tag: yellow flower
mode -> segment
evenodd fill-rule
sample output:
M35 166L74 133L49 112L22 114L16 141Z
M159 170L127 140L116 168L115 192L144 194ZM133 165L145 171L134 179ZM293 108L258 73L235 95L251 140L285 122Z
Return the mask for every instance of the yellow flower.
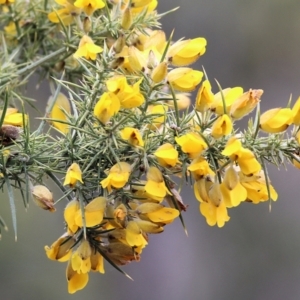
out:
M3 123L3 125L10 125L14 126L23 127L23 123L27 123L28 116L21 113L18 113L18 110L15 108L7 108ZM2 113L2 111L0 111L0 116Z
M78 164L76 163L74 163L68 168L64 183L64 185L70 185L70 187L74 187L76 185L77 181L80 181L82 183L83 183L82 179L82 175L81 170Z
M66 270L66 276L68 284L68 292L71 294L75 293L77 291L82 289L87 285L89 278L88 273L79 273L72 268L72 264L70 259Z
M154 154L157 158L160 165L164 167L173 167L178 163L179 163L178 157L178 153L177 151L172 144L168 143L166 143L159 147L154 153Z
M76 251L74 251L71 257L71 261L72 269L78 273L88 273L91 269L91 264L90 257L92 253L92 250L88 241L87 240L83 240L80 244Z
M102 197L99 197L95 198L84 207L85 217L85 223L86 227L92 227L101 224L106 206L107 201L106 198ZM83 227L83 223L81 209L78 209L75 214L74 216L75 220L75 224L80 227Z
M68 121L68 116L71 112L71 108L70 103L68 99L64 94L60 93L59 94L56 100L50 113L50 119L54 119L59 121L51 121L52 125L60 131L65 134L67 134L68 133L70 129L68 124L64 123Z
M7 26L4 26L4 30L6 35L8 38L8 39L12 39L16 37L17 35L17 31L15 22L11 21Z
M227 142L225 148L222 152L221 154L229 157L240 151L240 150L242 147L241 141L235 136L232 136Z
M184 92L188 92L194 90L199 83L201 82L203 75L204 74L200 71L194 70L190 68L188 68L182 67L184 68L179 68L171 70L168 74L167 76L167 80L169 84L173 86L174 89L180 91Z
M178 93L176 94L176 98L177 106L178 110L183 110L188 109L191 103L191 100L189 96L191 94L185 93ZM168 101L167 102L168 106L174 109L175 109L174 102L174 100L170 100Z
M111 117L118 113L120 109L120 103L119 99L114 93L110 92L104 92L96 104L94 108L94 114L101 123L105 124L109 121Z
M155 203L143 203L136 208L136 211L139 216L142 220L147 220L157 224L161 224L163 225L171 223L175 218L179 216L179 211L176 209L162 206L161 204Z
M194 158L198 156L203 150L207 148L207 145L203 139L197 134L193 132L191 132L179 137L175 137L175 141L180 145L183 152L188 154L190 158Z
M298 98L292 109L293 115L294 115L293 119L293 123L298 126L299 124L300 126L300 97L298 97Z
M165 182L161 172L158 168L151 166L153 167L150 167L147 173L147 181L145 187L145 189L146 193L150 195L150 197L160 202L164 199L167 193L170 194L170 193L165 184Z
M124 129L120 131L121 138L128 141L131 145L135 146L139 146L143 147L144 145L144 143L142 137L140 133L137 129L129 127L125 127Z
M54 202L52 193L50 192L48 188L42 185L37 185L33 187L31 192L33 197L34 202L40 207L45 210L49 210L51 212L57 211L56 210L54 206Z
M240 173L241 183L243 186L247 191L247 201L251 202L255 204L269 200L268 191L265 178L263 171L261 171L258 173L250 176L246 176ZM276 201L278 197L278 195L276 191L269 181L270 194L270 198L274 201Z
M131 47L128 47L128 64L129 64L128 68L126 68L127 71L132 72L140 72L144 70L147 64L146 55L146 53L145 52L141 52L140 50L133 46L129 46Z
M166 114L168 110L168 107L164 105L158 104L159 105L149 106L147 111L147 115L151 115L155 116L156 114L156 117L152 119L150 124L148 124L148 128L151 130L155 130L159 129L161 125L165 123L166 118Z
M226 112L230 113L229 112L233 103L243 94L243 88L239 87L236 87L232 88L226 88L214 95L214 100L212 104L211 105L210 110L216 114L220 115L224 115L224 110L222 97L224 97L224 101L226 106Z
M124 162L120 162L116 164L109 170L109 173L107 177L100 182L103 188L107 188L110 193L112 191L112 187L119 189L125 186L128 181L130 174L131 170L131 166L128 163Z
M241 169L242 173L246 174L247 175L256 173L260 171L261 170L261 166L260 164L255 157L255 156L251 150L244 148L241 143L236 137L233 137L228 140L224 150L222 151L222 155L229 156L232 161L236 161Z
M192 174L194 178L196 181L203 177L207 175L212 175L216 174L214 172L210 167L206 159L200 156L192 161L192 162L188 168L189 171L193 173Z
M241 185L238 173L237 172L233 167L234 166L230 166L226 171L224 176L223 181L220 187L226 207L230 208L238 206L242 201L246 200L247 196L247 192L245 188Z
M270 133L279 133L285 131L293 121L294 117L294 115L291 109L289 108L276 108L269 110L262 114L260 118L260 128L264 131Z
M90 16L91 15L95 12L94 11L102 8L105 7L105 2L102 0L77 0L74 2L74 6L79 8L83 9L86 14Z
M125 76L115 76L106 81L106 84L108 91L114 93L118 98L122 107L127 109L131 109L132 108L137 107L144 103L145 100L143 95L141 94L140 89L140 85L143 79L142 78L134 84L132 86L128 84Z
M212 127L211 135L216 139L218 139L224 136L228 135L232 132L233 126L230 117L226 114L223 115L219 116L215 122L214 123Z
M71 1L67 0L55 0L55 2L59 4L65 8L58 9L48 14L48 19L53 23L59 23L61 22L66 26L70 25L73 21L75 16L77 16L81 14L81 9L77 8L73 5Z
M65 221L67 224L68 232L71 234L75 234L78 229L78 225L76 224L75 217L77 213L80 209L79 202L75 199L68 203L64 211L64 217Z
M137 107L143 104L145 100L143 94L141 94L140 89L140 85L143 79L142 78L132 86L128 85L122 90L120 90L117 94L117 95L120 100L121 106L124 108L129 109Z
M15 0L0 0L0 4L3 4L8 5L15 2Z
M196 98L196 110L203 113L209 109L214 101L214 96L211 90L211 85L209 81L208 80L204 80L201 85L198 91Z
M205 38L194 38L196 39L179 41L175 43L170 47L167 55L169 60L173 65L178 66L185 66L191 64L197 60L200 56L204 54L206 50L206 46L207 42Z
M141 230L138 225L135 221L129 221L126 227L125 233L126 231L125 239L126 237L126 242L132 247L141 247L141 249L143 248L148 244L141 231Z
M159 53L163 53L164 50L166 45L166 39L165 32L161 30L154 30L146 29L147 35L143 34L139 34L136 39L135 45L139 50L143 51L150 48L152 49L156 49Z
M230 111L230 115L233 119L237 120L242 118L246 115L250 113L257 105L260 101L260 98L263 93L263 90L259 89L257 90L253 90L251 89L247 92L246 92L239 97L232 105Z
M200 205L200 211L201 213L206 219L207 224L211 226L217 225L220 228L224 226L225 222L229 221L230 217L228 215L226 206L224 201L223 201L217 206L211 201L207 201L209 202L201 202Z
M104 50L99 46L95 45L92 39L86 35L84 35L81 39L77 51L73 54L74 58L85 57L83 58L94 60L96 59L97 53L100 53Z
M44 248L46 252L47 257L52 260L56 260L62 262L68 261L70 259L72 252L72 247L74 246L75 242L75 241L72 237L67 235L68 234L64 234L49 247L50 246L45 246Z

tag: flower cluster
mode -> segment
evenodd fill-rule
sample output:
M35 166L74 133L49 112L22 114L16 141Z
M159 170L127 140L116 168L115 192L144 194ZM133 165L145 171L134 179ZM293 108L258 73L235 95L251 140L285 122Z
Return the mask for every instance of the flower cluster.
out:
M0 92L4 100L0 120L1 146L1 186L6 183L10 201L14 202L10 181L14 180L21 191L26 207L30 191L36 204L43 209L54 213L56 202L68 200L64 211L65 233L50 246L44 248L49 259L68 263L66 271L69 292L73 293L85 287L88 281L90 271L104 273L104 260L123 273L120 267L132 261L139 261L143 250L149 243L151 234L162 233L166 225L171 223L178 217L184 226L183 215L189 204L180 195L180 187L184 181L190 184L200 205L200 211L208 225L222 227L229 221L229 210L245 202L256 204L270 200L277 200L278 196L267 174L267 161L281 166L285 159L300 169L300 98L290 107L272 109L260 115L259 105L264 90L235 87L222 89L219 83L211 82L206 73L190 67L206 52L207 40L202 37L174 41L159 28L156 0L107 1L67 0L44 1L38 0L31 10L25 10L25 1L19 0L19 4L9 1L0 2L8 13L0 16L4 23L4 36L9 43L5 46L10 56L0 56L0 64L5 58L0 75ZM29 127L28 118L24 111L20 114L13 104L19 99L25 100L18 88L23 85L29 73L36 70L49 80L52 91L45 113L38 128L32 132ZM45 178L53 179L63 196L55 202L51 192L45 185ZM236 123L255 110L254 119L250 118L247 130L243 133L236 131ZM0 225L6 227L0 217ZM45 21L48 29L42 26ZM292 131L286 132L291 125ZM189 93L195 90L195 96ZM21 16L17 21L15 15Z

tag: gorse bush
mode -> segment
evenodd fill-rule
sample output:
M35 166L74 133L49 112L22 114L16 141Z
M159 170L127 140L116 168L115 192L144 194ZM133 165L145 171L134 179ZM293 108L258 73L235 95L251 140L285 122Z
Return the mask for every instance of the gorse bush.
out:
M202 37L174 41L161 30L159 21L164 14L156 13L157 0L104 0L8 1L0 0L1 12L0 92L1 96L0 132L1 146L0 164L1 170L0 185L6 188L11 209L14 230L17 235L17 225L13 189L19 190L26 208L32 199L41 208L55 213L57 202L66 201L64 213L65 226L61 236L50 246L44 246L48 259L67 262L66 274L69 293L85 288L90 271L104 273L104 260L126 275L120 267L132 261L139 261L142 252L149 242L149 235L164 232L164 226L179 218L185 231L183 214L190 203L180 196L181 188L192 188L208 225L222 227L229 221L229 210L245 202L256 204L277 199L277 194L268 176L267 164L284 165L287 161L300 168L299 149L300 99L292 107L291 98L285 108L275 108L260 114L259 104L263 94L263 89L252 89L244 91L243 87L223 88L218 82L213 82L217 89L213 91L208 75L204 70L196 70L189 67L206 52L206 39ZM52 93L38 127L33 130L30 125L31 116L26 112L28 105L35 106L34 100L25 96L24 89L30 77L38 72L40 81L48 81ZM44 183L49 177L61 191L61 199L55 199ZM236 129L236 121L246 117L249 125L242 133ZM5 216L0 216L1 228L6 229ZM247 117L254 110L252 117Z

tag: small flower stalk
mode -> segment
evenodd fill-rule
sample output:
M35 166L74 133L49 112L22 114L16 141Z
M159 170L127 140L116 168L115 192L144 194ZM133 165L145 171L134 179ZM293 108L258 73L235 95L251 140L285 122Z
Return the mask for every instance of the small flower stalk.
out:
M260 102L265 101L262 88L245 89L239 86L224 88L218 83L208 78L209 73L194 68L193 64L205 54L208 41L203 37L193 37L176 41L159 28L156 0L107 1L69 0L39 1L28 8L28 0L15 1L0 1L1 9L10 13L0 13L0 20L3 29L0 56L0 181L7 191L10 204L15 203L12 188L20 189L26 209L31 201L44 210L55 212L58 202L65 202L63 217L65 227L61 236L49 246L45 246L46 257L52 260L66 263L66 289L72 294L86 287L92 272L104 274L107 261L119 271L129 277L122 269L125 264L141 261L143 251L157 234L164 234L165 226L184 221L186 209L197 209L203 217L203 223L221 228L230 220L235 223L232 211L236 206L257 204L268 201L276 201L280 196L268 175L268 162L280 167L290 163L300 170L300 100L291 99L281 106L260 113ZM39 103L47 103L43 112L37 117L27 113L25 108L34 103L23 94L25 83L31 75L37 73L49 84L51 94L35 100ZM184 196L180 187L193 188L196 202ZM242 132L238 131L240 119L248 120L248 127ZM53 194L47 187L50 180L59 190ZM13 229L17 234L17 220L13 209ZM6 227L0 215L0 227ZM31 120L39 120L39 125L35 126Z

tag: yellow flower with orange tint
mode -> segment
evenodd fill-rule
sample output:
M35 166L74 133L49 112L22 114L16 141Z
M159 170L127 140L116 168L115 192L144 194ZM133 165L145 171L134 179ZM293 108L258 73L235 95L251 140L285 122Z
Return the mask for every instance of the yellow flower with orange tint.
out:
M228 114L233 104L243 93L243 88L239 87L235 87L233 88L226 88L214 95L214 100L210 107L210 110L216 114L220 115L224 115L223 99L222 99L224 96L224 100L226 108L226 111Z
M112 187L119 189L125 186L128 181L130 174L131 170L131 166L128 163L124 162L120 162L116 164L109 170L109 173L107 177L100 182L103 188L107 188L110 193L112 191Z
M161 166L166 167L173 167L178 163L180 163L178 159L178 153L177 151L172 144L168 143L165 143L157 149L154 153L154 154L157 158L158 161Z
M44 248L46 252L47 257L52 260L56 260L62 262L68 261L70 259L72 252L72 247L74 246L75 242L75 241L72 237L67 235L68 234L64 234L49 247L50 246L45 246Z
M175 137L175 141L180 145L183 152L188 154L190 158L194 158L198 156L201 152L207 148L207 145L200 135L196 134L198 133L191 132L179 137Z
M140 133L139 130L136 129L131 127L125 127L124 129L120 131L121 138L128 141L131 145L135 146L139 146L143 147L144 146L144 142Z
M93 251L90 257L91 265L91 271L98 272L102 273L103 274L105 273L104 268L104 260L102 255L97 251Z
M147 174L147 181L145 186L145 190L147 194L149 194L151 198L161 202L167 194L171 194L165 184L165 182L163 176L161 172L157 167L151 166L148 171Z
M114 93L110 92L104 92L96 104L94 108L94 114L101 123L105 124L109 121L111 117L118 113L120 109L120 103L119 99Z
M64 94L60 93L59 93L51 111L50 114L51 122L52 125L64 134L68 133L70 129L68 124L66 124L68 120L68 116L71 112L71 108L70 103L68 99ZM56 120L58 121L53 121Z
M82 175L81 170L78 164L76 163L74 163L68 168L64 183L63 185L70 185L70 187L74 187L76 185L77 181L80 181L82 183L83 183L82 179Z
M77 0L74 2L74 6L84 10L83 11L89 16L92 15L94 12L95 11L104 7L105 7L105 2L102 0Z
M186 40L179 41L170 46L167 56L168 56L168 59L173 65L178 66L184 66L189 65L193 63L201 56L205 53L206 49L207 42L205 38L203 38L199 37L194 39Z
M294 120L294 114L290 108L275 108L267 111L260 116L260 128L264 131L270 133L279 133L285 131Z
M73 54L74 58L85 57L83 58L94 60L96 59L97 54L102 52L104 50L99 46L95 45L92 39L86 35L85 35L81 38L77 51Z
M232 131L233 127L232 122L230 118L227 114L226 114L219 116L217 119L213 124L211 134L215 139L218 139L224 136L229 135Z
M167 76L167 80L170 85L176 90L184 92L188 92L194 90L199 83L201 82L203 75L204 74L200 71L191 69L192 68L181 67L183 68L177 68L170 71Z
M263 90L259 89L258 90L254 90L250 89L249 91L242 94L239 98L235 100L231 107L230 111L230 115L233 119L237 120L242 118L246 115L250 113L257 105L260 101L260 98L263 93Z
M198 91L196 98L196 110L203 113L209 109L214 101L214 95L211 90L211 85L209 81L208 80L204 80L201 85Z

